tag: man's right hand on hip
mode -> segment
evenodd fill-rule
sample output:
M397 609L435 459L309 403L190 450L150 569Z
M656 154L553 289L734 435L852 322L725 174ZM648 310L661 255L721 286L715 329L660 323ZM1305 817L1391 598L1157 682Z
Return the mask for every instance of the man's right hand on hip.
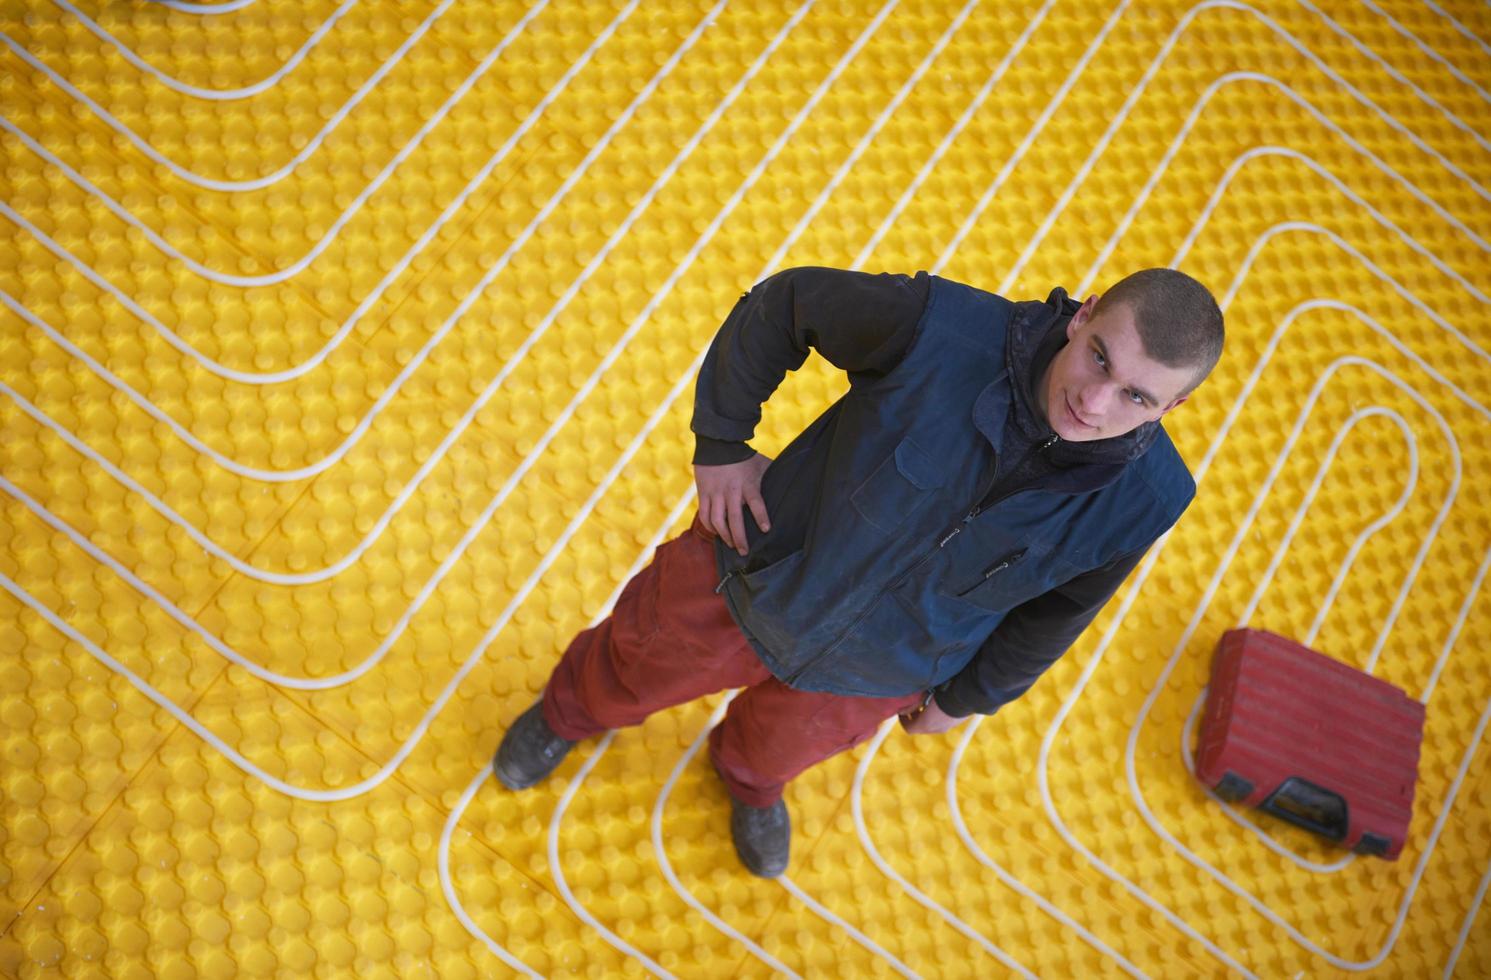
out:
M748 543L745 529L743 506L748 508L763 533L771 528L761 490L762 476L772 459L758 453L748 459L735 463L713 466L694 465L699 502L699 518L704 527L716 534L743 556L747 555Z

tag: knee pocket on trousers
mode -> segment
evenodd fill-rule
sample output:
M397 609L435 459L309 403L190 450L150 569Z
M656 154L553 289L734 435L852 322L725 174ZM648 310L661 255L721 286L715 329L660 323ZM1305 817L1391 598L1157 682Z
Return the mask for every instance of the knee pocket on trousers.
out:
M861 714L853 720L845 717L845 706L829 703L806 720L807 735L811 739L835 746L833 752L845 751L868 740L884 721L912 708L920 702L920 695L900 703L885 698L883 711L875 711L868 718Z
M618 600L612 614L614 625L624 630L631 640L646 640L655 636L661 629L659 609L660 575L662 570L660 565L629 581ZM660 562L665 558L660 551L656 561Z
M810 737L816 741L848 747L864 740L874 733L880 721L875 719L859 726L842 717L842 709L833 705L828 705L808 718L805 726Z
M659 547L648 573L638 583L638 592L633 603L634 627L639 639L653 639L660 633L668 633L684 641L695 613L694 587L712 588L713 548L700 552L696 542L686 534ZM681 603L682 610L676 608L671 616L664 607L669 602Z

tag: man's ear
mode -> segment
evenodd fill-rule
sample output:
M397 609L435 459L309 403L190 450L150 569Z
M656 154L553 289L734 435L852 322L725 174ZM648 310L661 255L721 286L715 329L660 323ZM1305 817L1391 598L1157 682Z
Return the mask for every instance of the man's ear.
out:
M1175 399L1161 411L1160 415L1163 416L1187 401L1190 397L1188 393Z
M1076 332L1092 315L1093 310L1099 298L1096 293L1087 298L1069 320L1066 329L1068 340L1075 339Z

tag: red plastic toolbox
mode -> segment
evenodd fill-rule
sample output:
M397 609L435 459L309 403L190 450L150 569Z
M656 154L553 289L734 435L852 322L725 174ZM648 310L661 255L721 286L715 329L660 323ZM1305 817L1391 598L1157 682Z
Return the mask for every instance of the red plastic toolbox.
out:
M1281 636L1263 630L1237 629L1224 633L1215 652L1208 695L1196 753L1196 776L1225 800L1253 806L1362 853L1394 860L1402 849L1410 822L1425 712L1424 705L1392 685Z

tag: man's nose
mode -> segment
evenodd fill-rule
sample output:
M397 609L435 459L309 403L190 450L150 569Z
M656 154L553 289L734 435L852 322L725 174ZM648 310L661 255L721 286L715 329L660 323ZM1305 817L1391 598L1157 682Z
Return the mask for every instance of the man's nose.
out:
M1086 421L1095 422L1103 416L1111 396L1108 385L1095 385L1084 388L1079 395L1079 408Z

